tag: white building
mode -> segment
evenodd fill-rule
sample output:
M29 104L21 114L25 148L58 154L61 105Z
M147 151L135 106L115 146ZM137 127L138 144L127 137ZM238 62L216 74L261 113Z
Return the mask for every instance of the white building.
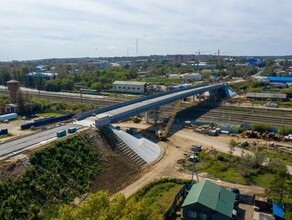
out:
M171 74L170 73L169 78L178 79L189 79L197 81L201 81L202 77L201 78L201 74L197 73L186 73L182 74Z
M146 82L128 81L115 81L113 84L113 91L118 92L132 93L139 94L144 94L146 90Z

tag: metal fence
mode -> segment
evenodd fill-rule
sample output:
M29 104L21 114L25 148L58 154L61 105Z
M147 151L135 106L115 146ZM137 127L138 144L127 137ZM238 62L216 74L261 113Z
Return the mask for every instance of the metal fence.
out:
M35 122L22 125L21 124L21 128L22 130L31 128L32 126L34 127L38 127L53 123L60 122L62 121L72 119L70 118L74 117L74 114L71 114L67 115L58 117L50 118L43 120Z
M174 200L172 204L169 209L165 212L164 217L166 219L170 218L173 213L174 212L178 202L181 197L186 195L186 191L191 189L192 185L193 184L185 184L179 191L176 195Z

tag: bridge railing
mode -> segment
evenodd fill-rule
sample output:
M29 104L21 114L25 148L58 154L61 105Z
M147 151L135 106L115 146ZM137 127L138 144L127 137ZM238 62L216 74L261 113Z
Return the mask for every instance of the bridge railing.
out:
M219 85L215 85L207 89L206 88L202 88L195 91L190 91L186 93L177 95L166 99L157 101L158 102L151 103L146 106L143 106L126 111L121 114L116 115L112 116L109 117L109 121L112 123L116 123L117 122L131 117L147 111L150 110L160 107L160 106L168 104L184 98L187 97L191 96L195 94L199 94L208 91L210 91L222 88L223 87L227 85L221 84L217 84Z
M132 104L133 104L147 100L174 93L181 91L189 90L192 89L208 85L207 83L203 83L203 84L196 85L188 87L175 89L164 92L159 93L147 96L145 96L132 100L108 106L103 108L97 109L90 111L86 112L82 112L77 114L76 115L77 120L81 120L91 116L94 114L100 114L109 111L126 106Z

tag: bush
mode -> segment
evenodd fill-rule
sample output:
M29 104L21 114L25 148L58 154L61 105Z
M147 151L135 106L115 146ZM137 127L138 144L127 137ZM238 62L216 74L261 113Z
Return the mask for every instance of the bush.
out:
M216 155L217 160L221 161L225 161L225 158L223 154L219 153Z
M271 125L270 123L266 123L258 122L260 123L255 123L253 126L253 130L260 132L265 132L270 130L271 129Z
M282 132L284 136L285 135L292 134L292 126L284 126L281 131L281 134Z

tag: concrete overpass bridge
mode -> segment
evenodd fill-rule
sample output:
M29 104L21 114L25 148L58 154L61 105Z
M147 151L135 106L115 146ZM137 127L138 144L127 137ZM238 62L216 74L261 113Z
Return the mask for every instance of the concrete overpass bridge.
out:
M95 123L96 127L102 127L131 117L151 110L159 108L161 106L172 103L179 100L189 97L202 94L209 91L210 96L221 98L224 98L232 96L235 94L225 82L220 84L216 84L210 85L206 84L202 84L181 89L177 89L153 95L147 96L126 102L110 106L89 112L78 115L77 114L77 119L81 119L87 117L92 116L92 114L96 114L96 118Z

